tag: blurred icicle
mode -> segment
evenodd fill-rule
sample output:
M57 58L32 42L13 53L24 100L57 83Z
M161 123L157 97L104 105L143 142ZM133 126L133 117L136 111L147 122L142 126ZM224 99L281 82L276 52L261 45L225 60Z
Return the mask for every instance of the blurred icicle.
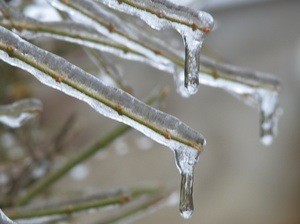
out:
M0 223L3 224L16 224L16 223L12 221L5 215L1 209L0 210Z
M42 104L40 100L34 99L24 99L26 100L21 100L8 105L0 106L0 123L1 123L11 128L18 128L25 124L28 121L36 117L42 110Z
M94 109L101 114L112 119L122 122L136 129L157 142L170 148L176 155L180 153L180 157L176 156L176 163L185 164L184 166L177 166L182 176L189 175L190 178L183 181L181 187L184 187L183 191L185 195L192 191L193 171L198 159L199 155L206 143L204 137L176 118L160 111L143 103L120 89L107 86L93 76L85 72L81 69L68 62L64 59L49 52L43 50L25 41L15 34L0 26L0 58L6 62L29 72L44 84L81 100L87 103ZM183 203L192 204L192 201L186 201ZM193 198L190 195L188 199ZM187 208L192 208L192 205ZM181 153L186 151L188 153Z
M279 119L283 112L283 111L279 103L279 91L281 86L279 81L275 78L268 74L234 66L224 63L218 62L206 57L202 57L203 70L209 69L214 71L214 78L204 73L200 76L200 83L211 86L224 89L241 100L246 104L256 108L260 111L260 134L261 142L266 145L270 145L277 133ZM239 83L234 80L238 78ZM227 77L225 79L221 77Z

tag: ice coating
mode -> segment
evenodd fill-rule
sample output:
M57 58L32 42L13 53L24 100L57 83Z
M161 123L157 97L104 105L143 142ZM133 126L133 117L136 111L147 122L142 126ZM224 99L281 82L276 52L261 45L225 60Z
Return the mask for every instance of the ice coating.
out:
M15 222L14 222L7 217L0 208L0 223L3 224L15 224Z
M191 150L187 150L183 148L179 147L179 148L174 149L175 161L181 175L180 196L179 208L181 216L186 219L190 218L192 215L194 210L193 199L193 192L194 172L195 166L198 161L198 160L200 153L199 151Z
M123 75L115 64L112 63L109 58L105 54L100 51L91 49L85 49L85 51L91 60L97 67L99 70L99 74L96 76L105 83L112 86L116 87L120 87L122 89L127 92L132 92L132 88L127 85L123 78Z
M159 69L166 71L173 71L173 66L171 62L167 59L159 55L133 39L138 39L141 34L137 31L135 27L124 23L120 18L110 12L110 13L96 3L91 0L82 1L80 0L67 1L57 0L48 0L54 7L69 14L72 20L86 25L94 28L98 32L112 40L120 44L123 44L130 49L133 49L141 54L145 57L144 62L154 66L159 66Z
M22 16L19 14L18 16L14 16L13 19L9 20L0 17L0 25L1 25L7 28L16 28L21 36L27 39L31 39L45 37L49 37L64 41L69 42L88 47L94 49L99 50L113 54L124 59L137 61L144 62L151 65L151 64L155 63L148 60L145 56L134 50L129 49L128 47L122 44L117 43L107 38L92 28L79 23L74 22L70 21L50 22L43 22L37 21L33 19Z
M34 118L40 113L42 109L42 102L36 99L25 99L12 103L12 104L0 106L0 123L1 123L11 128L18 128L25 124L28 121Z
M178 149L197 152L202 150L202 148L205 144L205 140L203 136L192 129L173 116L164 113L143 103L120 89L104 85L100 80L71 64L64 59L49 52L43 50L25 41L15 34L0 26L0 59L12 65L23 69L29 72L44 84L81 100L87 103L100 114L128 125L143 133L157 142L174 150ZM192 160L184 160L180 163L190 162ZM193 154L189 152L189 155L198 155L197 153Z
M151 27L158 30L169 28L172 28L178 31L182 36L184 41L186 52L185 81L185 85L190 94L194 94L197 90L199 83L198 79L200 65L199 60L199 56L204 34L210 31L213 26L213 20L211 16L204 12L199 12L180 6L171 3L166 1L137 1L127 0L125 1L93 0L106 5L114 9L128 14L137 16L144 21ZM107 27L100 27L99 22L95 23L92 19L87 17L81 13L80 16L84 16L84 21L88 20L90 24L93 23L97 30L102 33L105 33L111 37L118 41L126 41L132 47L138 50L142 50L149 57L153 60L165 61L165 58L156 55L148 49L140 45L136 42L132 42L131 38L124 38L124 35L120 35L115 32L112 33L107 31ZM69 11L73 8L66 9L67 5L78 4L82 5L87 3L77 0L65 4L61 3L63 1L53 0L49 0L52 4L61 10ZM80 18L77 11L73 9L73 14L76 14L75 18ZM89 11L95 11L95 7L91 7ZM122 21L118 21L114 24L123 24ZM96 14L101 15L100 8ZM170 66L168 59L165 63Z

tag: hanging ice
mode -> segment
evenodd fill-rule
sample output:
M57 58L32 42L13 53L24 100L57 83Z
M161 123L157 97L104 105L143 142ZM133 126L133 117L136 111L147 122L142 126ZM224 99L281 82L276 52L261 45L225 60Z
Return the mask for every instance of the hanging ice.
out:
M227 91L241 100L246 104L256 108L260 111L260 134L261 142L266 145L270 145L277 133L277 129L279 119L283 111L279 103L279 99L278 99L280 87L280 82L275 78L268 74L239 67L215 61L206 57L202 57L202 68L204 71L208 69L213 71L214 74L210 76L206 74L202 73L200 77L200 83L214 87L221 88Z
M0 106L0 122L5 125L11 128L19 128L29 120L30 120L36 117L42 109L42 102L36 99L24 99L26 100L21 100L8 105Z
M177 93L179 93L182 97L186 97L185 98L190 96L190 92L188 90L185 86L185 80L184 71L182 69L178 68L173 74L173 77L176 88Z
M193 199L193 192L194 172L195 166L198 161L198 160L200 153L199 151L189 149L189 150L180 147L175 149L174 148L174 152L176 163L181 175L180 201L179 209L181 214L183 218L187 219L191 217L194 210Z

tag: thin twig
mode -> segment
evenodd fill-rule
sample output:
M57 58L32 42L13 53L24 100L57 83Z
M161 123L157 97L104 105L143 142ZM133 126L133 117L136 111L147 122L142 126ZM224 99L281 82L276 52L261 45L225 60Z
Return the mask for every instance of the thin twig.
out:
M58 215L66 215L68 216L82 211L86 211L92 209L124 205L129 202L141 196L141 195L150 194L157 191L160 188L131 188L130 191L116 195L100 198L98 199L94 197L82 197L78 199L72 199L71 201L61 202L61 205L52 206L47 208L37 209L32 209L23 211L18 209L14 210L9 210L7 213L10 218L14 220L23 219L29 219L34 218L51 216Z

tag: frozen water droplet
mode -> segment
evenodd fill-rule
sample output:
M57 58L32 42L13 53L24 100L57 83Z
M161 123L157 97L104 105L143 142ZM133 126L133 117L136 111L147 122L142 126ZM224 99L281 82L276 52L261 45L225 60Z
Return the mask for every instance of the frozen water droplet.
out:
M70 176L75 180L79 181L83 180L87 178L89 174L89 168L88 166L84 164L80 164L73 168L70 172Z
M184 71L182 70L177 69L173 75L174 81L176 88L177 93L178 93L183 97L188 98L186 97L190 97L190 92L188 90L185 86L184 81L185 83L185 78Z
M265 136L261 136L261 141L264 145L268 145L267 146L272 144L273 138L273 136L271 135L263 135Z
M262 89L260 89L256 92L259 103L260 117L260 134L261 142L265 145L269 145L272 143L273 139L277 134L278 124L279 118L282 114L283 113L282 109L279 105L278 100L278 92L270 91Z
M193 190L194 172L195 166L198 160L200 153L200 152L194 149L188 148L182 148L180 147L179 149L175 149L174 151L176 163L181 175L180 198L179 208L181 216L186 219L190 218L192 215L194 209L193 200Z

